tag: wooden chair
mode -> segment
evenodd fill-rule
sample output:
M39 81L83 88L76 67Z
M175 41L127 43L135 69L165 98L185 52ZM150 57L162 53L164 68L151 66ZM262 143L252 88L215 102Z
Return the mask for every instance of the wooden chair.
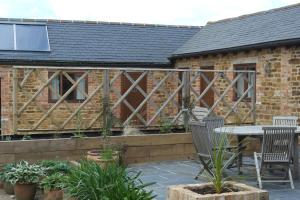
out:
M214 130L215 128L219 128L224 126L224 118L220 117L204 117L203 120L203 122L205 122L208 132L210 139L215 146L219 146L218 145L220 142L222 138L224 140L224 139L220 133L216 133ZM224 144L225 142L225 146L229 146L229 142L227 137L225 137L225 139Z
M294 126L296 127L298 123L298 117L294 116L274 116L273 119L273 125L280 126Z
M202 165L202 169L199 172L195 178L196 179L200 178L199 177L203 172L205 170L212 174L211 169L211 165L212 157L213 146L209 138L207 127L206 127L204 122L190 122L192 137L195 148L199 159Z
M296 127L263 127L264 132L262 146L262 152L258 153L254 152L254 156L257 175L257 179L259 187L262 188L262 182L290 182L292 190L294 187L293 180L290 167L291 161L291 155L294 136ZM263 173L269 166L274 165L280 165L285 168L286 173L284 177L280 177L280 179L276 179L275 177L270 177L266 178ZM273 144L275 140L277 144L280 143L280 145ZM288 176L289 180L285 180Z
M195 178L196 179L200 178L199 177L203 172L205 170L212 175L212 157L214 149L219 147L213 145L213 144L210 139L207 125L203 122L190 122L192 137L195 148L200 161L202 165L202 169L199 172ZM233 161L234 159L232 158L237 156L233 153L229 153L228 151L227 156L228 154L228 159L226 160ZM230 164L229 166L231 165L231 161Z
M200 122L204 119L203 118L207 116L209 111L208 110L208 109L203 107L195 106L192 110L191 112L193 113L189 113L190 117L189 115L190 120L188 121L195 122ZM178 119L179 124L183 124L184 122L184 112Z
M238 151L241 151L245 149L246 147L246 145L240 145L240 150L239 148L238 150L239 146L235 146L231 145L229 140L227 136L222 135L222 133L218 133L213 130L224 126L225 122L224 123L224 118L220 117L205 117L203 120L206 124L210 138L214 146L219 146L220 142L224 142L223 143L226 148L226 151L233 153L235 150L235 153L241 153ZM237 165L233 165L229 167L234 167Z

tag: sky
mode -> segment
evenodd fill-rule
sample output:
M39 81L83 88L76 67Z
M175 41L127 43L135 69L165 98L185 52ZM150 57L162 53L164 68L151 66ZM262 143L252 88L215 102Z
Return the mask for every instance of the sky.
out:
M270 9L286 6L291 4L300 3L300 0L213 0L0 0L0 17L9 18L27 18L50 19L86 20L118 22L144 23L159 24L182 25L193 25L200 26L204 25L209 21L213 21Z

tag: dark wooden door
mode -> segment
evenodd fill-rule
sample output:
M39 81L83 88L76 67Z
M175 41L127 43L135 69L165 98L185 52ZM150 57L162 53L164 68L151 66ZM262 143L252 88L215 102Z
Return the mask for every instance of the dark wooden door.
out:
M134 88L127 96L126 98L125 98L128 102L134 109L138 107L142 102L145 98L138 89ZM124 122L132 113L132 112L125 103L121 102L121 120ZM132 84L128 78L124 75L122 75L121 82L121 91L122 95L130 88ZM139 83L140 88L146 93L147 93L147 76L145 76ZM144 106L138 112L142 117L146 122L147 114L147 106L145 103ZM128 72L129 76L134 80L138 79L142 73L140 72ZM143 124L141 120L135 116L132 119L130 124L139 125Z
M202 99L209 107L213 106L214 102L214 93L212 89L209 89L203 97ZM207 87L209 83L206 82L202 76L200 79L200 89L201 95L203 92ZM206 71L201 73L208 79L206 80L212 81L214 77L214 72L212 71ZM201 69L206 70L212 70L215 68L211 66L209 67L201 67ZM204 103L200 101L200 106L202 107L206 107Z

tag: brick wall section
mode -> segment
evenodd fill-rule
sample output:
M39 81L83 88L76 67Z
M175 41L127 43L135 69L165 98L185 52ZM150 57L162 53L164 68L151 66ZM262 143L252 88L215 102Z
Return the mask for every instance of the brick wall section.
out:
M295 115L299 117L300 105L299 107L300 99L300 47L277 47L279 48L271 49L253 50L248 52L244 52L223 54L184 58L175 60L175 65L177 68L182 67L186 67L194 69L198 69L204 66L214 66L215 69L220 69L224 70L229 69L233 69L233 65L235 64L256 63L257 78L256 79L256 110L257 118L256 122L259 124L270 124L272 121L272 116L277 115ZM266 62L271 62L271 74L269 75L265 74L264 66ZM218 106L217 113L221 114L222 106ZM223 85L218 83L216 87L222 87ZM226 98L232 98L232 93Z

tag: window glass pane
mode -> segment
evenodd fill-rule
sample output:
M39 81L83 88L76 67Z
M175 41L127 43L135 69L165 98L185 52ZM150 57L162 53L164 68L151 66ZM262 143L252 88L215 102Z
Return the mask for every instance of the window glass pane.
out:
M241 75L237 82L237 88L238 94L237 92L237 97L241 97L243 95L244 91L244 80L243 75ZM240 75L240 73L237 74Z
M49 51L48 35L47 31L46 26L36 25L16 25L16 49L18 50L22 50L43 51Z
M13 50L14 48L14 40L13 25L11 24L0 24L0 49L3 50Z
M55 77L53 80L52 78L51 84L53 91L51 92L51 96L52 100L58 100L60 96L59 95L59 90L60 86L59 82L60 84L59 76Z
M73 84L64 76L62 78L62 94L64 94L71 88ZM75 98L75 89L73 89L66 98L66 100L74 100ZM67 74L74 80L74 74L70 73Z
M254 73L250 73L249 71L248 76L248 88L252 86L254 82L254 77L255 79ZM254 88L251 88L248 92L248 94L247 94L250 99L253 95Z
M77 87L76 95L76 99L79 100L84 100L85 98L84 94L81 93L85 91L85 79L82 79L79 83ZM80 77L81 76L76 76L76 82Z

